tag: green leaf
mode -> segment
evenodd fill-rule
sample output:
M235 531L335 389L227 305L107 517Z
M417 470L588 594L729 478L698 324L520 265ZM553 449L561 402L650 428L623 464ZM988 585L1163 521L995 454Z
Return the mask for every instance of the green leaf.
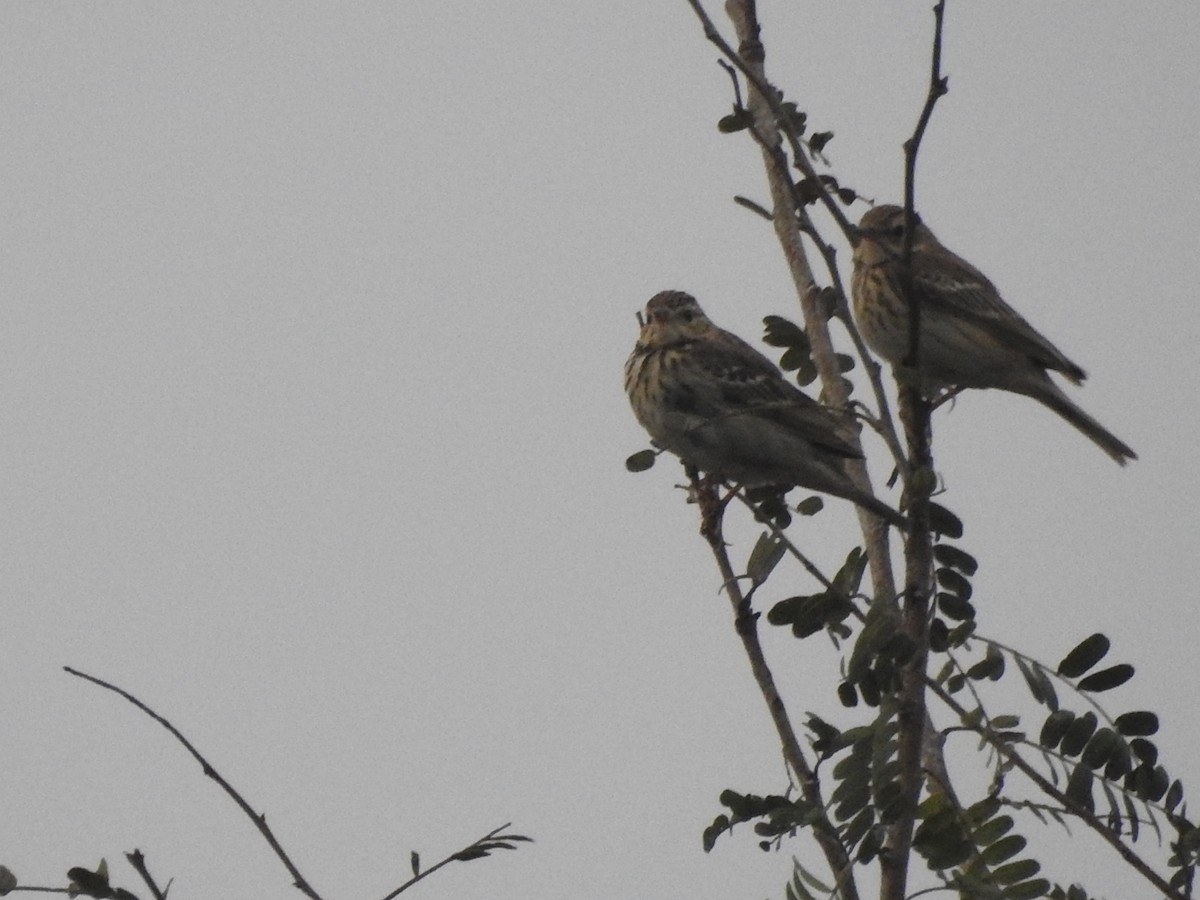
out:
M994 680L1003 672L1004 667L1003 658L989 656L971 666L967 671L968 678L978 681L986 678Z
M928 505L929 517L931 529L936 533L954 539L962 538L963 526L961 520L952 512L940 504L931 501Z
M813 133L809 138L808 143L813 154L820 154L829 141L833 138L834 134L830 131Z
M1147 711L1131 711L1117 717L1114 724L1118 731L1124 736L1147 736L1155 734L1159 729L1159 719L1155 713Z
M1171 784L1164 799L1163 804L1168 812L1172 812L1177 805L1183 800L1183 786L1179 780L1175 780Z
M794 859L793 861L798 875L810 886L817 891L823 894L829 895L833 892L832 888L828 886Z
M866 554L861 548L856 546L849 552L845 561L832 580L833 588L847 596L852 596L857 593L867 565L868 559Z
M976 623L972 620L968 620L959 624L949 631L947 635L947 642L949 646L954 647L962 646L974 633L976 629Z
M991 874L993 880L1000 884L1010 884L1027 880L1040 872L1040 863L1033 859L1025 859L1016 861L999 867L993 870Z
M987 846L994 843L1010 831L1015 823L1009 815L996 817L985 823L975 830L971 836L978 846Z
M1094 800L1092 790L1094 777L1091 770L1084 764L1080 763L1075 767L1070 776L1065 791L1066 796L1077 803L1087 811L1094 813Z
M14 873L5 866L0 865L0 896L6 895L15 889L18 885L18 880Z
M1049 881L1045 879L1036 879L1011 886L1004 889L1002 896L1007 900L1035 900L1047 895L1051 886Z
M1006 861L1022 851L1028 843L1023 836L1014 834L1004 837L982 850L980 854L982 860L989 865L997 865Z
M1155 765L1158 757L1158 749L1154 743L1143 738L1134 738L1130 743L1130 748L1139 761L1149 766Z
M882 849L887 836L887 830L884 825L880 824L870 827L859 844L855 859L861 863L868 863L876 857Z
M410 851L410 864L412 873L414 877L419 876L420 872L420 857L418 851Z
M749 127L751 121L748 112L744 110L739 110L721 117L718 122L718 132L726 134L736 133Z
M1035 678L1031 669L1021 656L1017 655L1014 659L1019 670L1035 702L1044 705L1045 697L1041 689L1040 683Z
M782 559L786 551L786 546L783 540L765 531L760 536L750 555L747 565L746 573L754 585L762 584L769 576L771 572Z
M947 592L965 601L970 599L972 592L971 583L959 572L953 568L943 567L936 570L935 575L938 584Z
M1043 725L1039 738L1039 743L1044 747L1051 750L1056 748L1065 735L1075 719L1074 713L1069 710L1061 709L1050 714Z
M823 509L824 503L822 498L817 495L811 495L796 505L796 512L801 515L808 517L815 515Z
M1135 671L1133 666L1128 664L1118 664L1091 674L1079 681L1077 686L1080 691L1101 692L1113 689L1123 684L1133 677Z
M869 670L860 677L857 683L861 698L866 706L873 708L878 708L881 701L880 688L873 673Z
M1033 662L1026 662L1020 655L1014 655L1014 659L1024 679L1029 690L1035 701L1050 708L1052 711L1058 708L1057 696L1052 685L1041 666Z
M648 470L654 466L659 451L648 448L633 454L626 459L625 464L628 471L633 472L639 472Z
M812 366L812 362L809 349L806 347L788 347L782 355L779 361L779 367L785 371L796 371L807 365Z
M968 576L974 575L978 567L977 561L969 554L953 545L943 544L938 544L933 547L933 552L935 560L945 566L953 568Z
M1104 727L1096 731L1083 751L1081 759L1085 765L1094 770L1106 765L1118 744L1122 742L1120 737L1112 728Z
M936 599L939 610L948 618L954 621L966 621L975 619L976 611L972 604L968 601L956 595L947 593L937 593Z
M1070 678L1081 676L1089 670L1107 654L1110 646L1110 640L1101 633L1094 633L1079 644L1068 653L1059 664L1057 670L1060 675Z
M795 377L798 384L802 387L810 385L817 377L817 371L815 366L810 360L796 370Z
M949 647L948 640L948 628L944 621L939 618L935 618L930 625L929 634L929 646L931 651L935 653L941 653L946 651ZM944 681L944 677L938 677L939 682Z
M858 700L858 696L854 685L848 682L843 682L838 685L837 692L839 701L844 707L851 708L857 706Z
M969 821L978 827L991 820L1000 812L1003 805L997 796L988 796L971 805L965 811Z
M80 892L94 896L107 896L111 889L108 880L107 871L102 862L102 867L93 872L83 867L73 867L69 869L67 875L71 882L78 886Z
M871 807L867 806L849 823L842 828L842 842L850 847L854 846L868 834L875 825L875 819L874 812Z
M806 334L799 326L787 319L779 316L770 315L763 318L765 330L763 341L770 346L787 348L792 347L801 347L807 350L811 347Z
M1129 772L1132 766L1130 746L1121 738L1117 743L1109 757L1103 777L1111 781L1117 781Z
M1060 750L1064 755L1072 757L1080 754L1096 729L1097 719L1095 713L1088 711L1071 723L1061 742Z
M853 611L853 605L837 595L826 593L812 595L791 597L781 601L769 610L767 616L768 623L778 626L790 625L795 636L802 639L816 633L825 628L837 628Z
M706 853L711 852L717 839L720 835L731 828L731 822L727 815L721 814L716 817L711 825L704 829L703 836L703 848Z
M786 124L791 128L797 138L803 135L805 130L807 117L805 112L799 110L796 104L790 101L782 104Z
M877 653L898 629L897 614L883 607L877 606L869 610L866 622L855 643L847 668L847 677L857 683L871 666Z

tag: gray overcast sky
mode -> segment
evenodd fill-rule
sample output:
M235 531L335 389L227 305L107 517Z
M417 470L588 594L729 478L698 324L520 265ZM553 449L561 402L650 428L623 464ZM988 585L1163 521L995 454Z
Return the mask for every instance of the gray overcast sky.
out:
M273 824L309 879L329 897L380 897L404 878L410 848L431 861L507 820L539 842L515 854L452 868L419 889L422 897L778 897L790 859L759 854L747 829L703 855L699 836L723 787L766 792L784 786L778 753L672 462L629 476L622 460L646 443L622 395L620 369L635 337L634 310L663 287L692 290L719 323L757 341L764 314L797 314L771 229L730 202L734 193L765 197L757 152L746 137L717 134L730 84L684 1L532 4L463 2L100 4L11 1L0 7L0 255L0 576L6 612L0 656L0 859L30 883L55 883L67 866L106 857L131 888L120 853L138 846L179 897L295 898L285 873L244 819L162 730L114 697L61 673L66 663L121 683L180 726ZM1053 415L1020 397L969 395L936 420L938 462L982 568L975 585L984 630L1051 660L1092 629L1107 631L1140 678L1110 701L1116 711L1148 704L1165 714L1164 752L1183 773L1197 743L1192 666L1200 614L1188 588L1199 530L1196 401L1200 26L1195 3L949 3L945 60L951 91L938 106L921 161L918 205L942 240L987 271L1008 300L1092 374L1078 400L1142 455L1123 471ZM901 151L926 89L930 3L761 2L770 73L825 131L836 175L868 197L900 197ZM792 708L835 715L828 646L769 637ZM855 540L850 512L835 500L818 520L797 524L796 540L831 568ZM790 572L764 601L809 589ZM1124 874L1094 875L1090 885L1119 895ZM755 530L742 526L736 550L748 551Z

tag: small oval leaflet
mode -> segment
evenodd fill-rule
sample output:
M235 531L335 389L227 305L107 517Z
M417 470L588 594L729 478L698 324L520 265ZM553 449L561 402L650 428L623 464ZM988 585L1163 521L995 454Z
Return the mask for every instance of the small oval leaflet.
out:
M633 472L640 472L648 470L654 466L657 456L657 451L647 448L631 455L626 459L625 464L628 471Z
M1133 666L1128 664L1119 664L1091 674L1081 680L1077 686L1080 691L1101 692L1115 688L1123 684L1133 677L1135 671Z
M1123 735L1133 737L1149 736L1157 733L1159 726L1159 720L1155 713L1148 711L1131 711L1118 716L1115 721L1116 728Z
M1079 644L1068 653L1059 664L1057 671L1060 675L1070 678L1078 677L1084 674L1103 658L1108 652L1110 645L1109 639L1101 633L1094 633Z
M1039 743L1048 749L1054 749L1062 739L1075 718L1074 713L1069 710L1061 709L1050 714L1043 725L1039 738Z

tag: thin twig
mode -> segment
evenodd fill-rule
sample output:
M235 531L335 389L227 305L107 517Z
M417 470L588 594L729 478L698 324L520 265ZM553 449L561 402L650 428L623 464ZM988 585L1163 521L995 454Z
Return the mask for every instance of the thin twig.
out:
M411 878L386 895L382 900L392 900L413 885L452 862L463 859L465 854L468 854L484 845L495 842L520 841L527 841L531 839L520 835L511 835L503 834L504 830L510 827L512 823L505 823L458 851L451 854L434 865L417 873Z
M904 146L905 154L905 206L910 217L915 207L915 177L916 163L920 145L938 99L948 92L948 78L941 74L941 58L945 0L938 0L933 9L935 20L935 30L932 51L931 76L929 88L926 99L913 134ZM909 218L905 236L911 241L912 221Z
M759 637L757 624L758 616L744 597L728 556L722 528L725 504L718 499L713 487L706 487L693 477L693 487L702 506L703 533L713 554L734 613L735 627L751 665L755 680L766 703L782 747L784 757L799 787L801 794L812 809L823 809L825 805L818 780L803 751L765 657ZM851 859L834 826L823 814L813 826L814 837L824 854L842 900L859 900Z
M126 859L143 880L156 900L166 900L170 886L169 882L166 889L160 889L146 866L144 856L138 848L133 851L125 854Z
M778 94L752 65L725 40L698 0L687 0L703 26L705 36L747 79L771 110L777 123L785 123L787 115ZM812 180L814 188L822 202L848 238L855 230L838 203L818 176L808 157L803 144L791 128L783 127L782 131L787 139L793 156L793 162L806 178ZM727 13L733 4L744 9L748 5L753 7L753 0L727 0ZM746 41L739 25L739 40ZM754 11L749 9L750 17L757 23Z
M199 751L166 719L130 693L110 683L67 666L63 666L66 672L118 694L168 730L185 748L201 766L205 775L213 779L237 804L250 819L291 875L295 887L312 900L322 900L321 896L310 885L284 850L267 824L265 815L257 814L238 791L218 773Z
M906 537L906 566L902 629L916 647L912 657L901 671L901 685L897 698L897 757L900 783L904 799L899 816L890 828L888 852L881 856L881 900L903 900L907 892L907 882L917 807L924 778L922 755L927 746L925 731L928 720L925 697L927 680L929 611L933 588L932 535L929 520L929 495L919 482L909 481L905 486L902 504L908 512L912 527ZM901 288L909 302L909 345L906 363L915 373L920 371L920 308L913 289L912 246L915 218L913 198L916 160L922 138L938 98L946 92L946 80L940 73L944 0L939 0L934 9L935 22L929 90L912 137L905 144L905 203L908 216L901 273ZM931 411L919 378L902 383L899 392L900 416L905 432L910 470L932 472Z

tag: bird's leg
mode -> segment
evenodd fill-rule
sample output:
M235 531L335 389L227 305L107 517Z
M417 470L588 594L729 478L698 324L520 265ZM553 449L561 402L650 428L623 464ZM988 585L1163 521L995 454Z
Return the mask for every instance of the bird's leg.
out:
M700 506L701 518L700 534L710 541L720 535L722 519L726 508L736 489L721 497L720 488L723 482L717 476L711 475L700 476L695 468L688 466L687 471L691 484L692 495Z

